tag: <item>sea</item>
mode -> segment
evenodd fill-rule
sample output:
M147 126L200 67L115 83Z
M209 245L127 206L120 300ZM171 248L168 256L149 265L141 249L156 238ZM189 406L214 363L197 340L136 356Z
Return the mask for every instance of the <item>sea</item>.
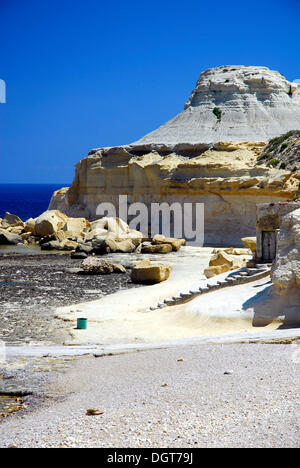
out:
M4 218L5 212L9 212L18 216L24 221L30 218L35 218L47 210L53 193L56 190L71 185L67 183L68 184L0 184L0 218Z

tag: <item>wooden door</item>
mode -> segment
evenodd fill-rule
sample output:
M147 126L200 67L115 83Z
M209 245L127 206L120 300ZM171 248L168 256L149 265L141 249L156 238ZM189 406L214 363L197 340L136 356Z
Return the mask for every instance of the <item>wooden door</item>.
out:
M263 231L262 234L262 260L267 263L270 263L275 259L276 255L276 232L274 231Z

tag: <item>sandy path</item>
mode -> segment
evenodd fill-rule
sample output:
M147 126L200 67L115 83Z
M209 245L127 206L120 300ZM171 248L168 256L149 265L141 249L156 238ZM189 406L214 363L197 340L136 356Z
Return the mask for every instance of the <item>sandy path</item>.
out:
M49 392L55 397L59 397L33 413L8 419L0 425L0 447L15 444L20 447L195 447L300 447L299 361L300 345L261 345L245 344L240 345L213 345L187 346L176 349L155 350L100 358L84 357L77 359L72 369L65 374L60 374ZM102 416L89 417L84 414L88 408L97 408L105 412ZM224 371L232 371L227 376Z

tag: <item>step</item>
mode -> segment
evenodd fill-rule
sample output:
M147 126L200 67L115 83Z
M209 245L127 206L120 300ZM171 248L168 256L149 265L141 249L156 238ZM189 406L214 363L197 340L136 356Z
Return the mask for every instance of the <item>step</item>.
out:
M183 299L187 299L192 297L192 294L190 293L180 293L180 297Z
M191 290L190 289L190 293L193 295L196 295L201 293L201 288L197 288L199 289Z

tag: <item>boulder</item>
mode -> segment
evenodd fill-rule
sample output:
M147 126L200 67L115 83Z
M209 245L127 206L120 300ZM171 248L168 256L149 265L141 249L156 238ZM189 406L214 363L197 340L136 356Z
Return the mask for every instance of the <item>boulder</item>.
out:
M0 229L0 245L16 245L20 243L23 243L22 237L20 235L8 232L6 230Z
M70 251L76 250L78 243L74 241L68 239L63 241L60 244L60 248L61 250Z
M29 240L32 236L31 232L25 232L21 234L21 236L22 240L28 242L28 238Z
M154 265L149 261L146 260L138 263L132 270L131 275L131 280L136 283L158 283L164 281L168 279L171 271L171 267L162 265Z
M8 212L6 212L1 224L3 228L14 227L19 226L24 227L24 222L17 216Z
M113 273L114 269L113 265L106 261L98 257L89 256L89 257L84 260L81 265L82 269L85 274L108 274Z
M54 241L59 241L56 236L56 234L50 234L52 235L48 235L43 237L39 239L39 244L42 245L49 242Z
M24 227L24 231L27 232L31 232L29 233L35 234L35 223L36 225L35 219L31 218L29 218L25 223Z
M213 267L210 269L206 269L204 272L212 276L214 276L213 272L215 271L215 274L219 274L223 272L238 269L246 266L248 259L246 256L238 255L229 255L225 251L221 250L212 256L208 267ZM215 267L222 267L221 269L213 268ZM225 271L220 271L223 269Z
M62 242L68 239L69 236L71 236L71 233L69 231L65 231L62 229L58 231L55 234L56 239L60 241L61 242Z
M256 250L256 237L246 237L241 239L245 247L245 248L250 249L253 254Z
M156 253L160 254L164 254L172 252L173 249L171 244L160 244L154 245L150 243L146 242L142 244L142 247L141 252L144 253L154 254Z
M84 252L80 252L76 251L71 253L71 258L74 259L85 259L89 256Z
M131 230L127 233L122 233L117 236L117 240L131 240L131 241L136 247L140 245L142 243L143 235L141 232L135 230Z
M84 218L68 218L63 228L63 230L69 232L68 237L83 237L85 229L89 228L90 227L90 223Z
M56 233L60 230L63 229L69 218L64 214L57 210L48 210L39 216L36 220L35 228L36 234L40 237L42 237Z
M134 243L129 239L121 240L110 238L105 239L106 249L108 249L108 252L115 252L130 253L134 251L136 247Z
M119 218L115 218L109 217L111 218L107 218L107 224L106 229L108 229L108 231L113 233L117 235L122 235L122 233L129 233L129 228L128 224L121 219Z
M60 242L56 240L52 240L52 241L45 242L41 244L41 250L47 250L45 251L52 250L61 250L61 247Z
M118 252L123 253L129 253L134 252L136 248L133 242L129 239L123 240L119 240L115 238L108 236L105 240L97 239L92 242L93 250L95 254L102 255L108 253L114 253Z
M204 275L205 273L206 278L210 278L216 275L217 275L230 271L230 266L226 264L223 265L213 266L211 266L209 267L204 270Z
M11 227L7 229L8 231L9 232L15 234L20 235L24 232L24 228L20 226L14 226L16 227Z
M95 239L98 239L103 240L107 237L108 233L108 230L99 227L95 227L94 229L85 234L85 241L91 241Z
M126 273L126 268L120 264L115 263L111 263L112 267L113 267L113 271L114 273L118 273L122 274Z
M186 242L185 239L167 238L164 235L158 234L153 237L152 243L156 245L165 244L169 244L172 246L172 250L174 251L178 251L185 243Z
M117 235L130 232L128 224L121 219L120 218L108 217L104 217L102 218L91 222L91 230L98 229L104 229L108 231Z
M76 252L81 252L86 254L89 255L92 253L93 249L93 247L92 246L80 243L79 242L76 248Z
M233 261L232 257L223 251L219 251L218 253L213 255L210 260L209 266L214 266L227 265L231 268L233 265Z

